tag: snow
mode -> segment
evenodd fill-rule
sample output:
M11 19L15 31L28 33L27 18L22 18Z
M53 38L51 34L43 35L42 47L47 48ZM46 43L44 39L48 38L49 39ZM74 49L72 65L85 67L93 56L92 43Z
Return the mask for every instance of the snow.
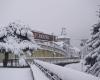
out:
M0 37L4 37L2 36L7 35L7 32L4 27L0 27Z
M27 64L25 60L25 56L20 56L19 61L19 65L22 66L27 66Z
M63 67L70 68L71 68L75 70L82 71L82 64L80 63L72 63L74 64L69 64Z
M33 80L32 75L29 68L0 68L0 80Z
M83 64L85 63L83 59L78 63L67 64L65 67L64 65L64 67L73 69L78 71L85 72L86 68L87 67Z
M46 68L56 74L62 79L65 80L100 80L100 78L98 78L88 74L74 70L70 68L67 68L59 66L45 62L39 61L40 60L36 60L34 61L41 65L45 68Z
M80 49L76 47L73 47L73 48L76 52L80 52Z
M45 75L36 65L32 64L31 67L32 70L34 75L34 80L49 80Z
M61 47L63 47L64 43L65 42L62 41L58 42L54 42Z
M60 38L71 38L67 35L68 36L64 35L61 35L57 37Z
M94 35L92 35L93 40L94 39L99 37L98 36L100 35L100 32L99 32Z
M100 44L100 40L99 39L94 43L93 43L92 47L95 48L99 45L97 44Z

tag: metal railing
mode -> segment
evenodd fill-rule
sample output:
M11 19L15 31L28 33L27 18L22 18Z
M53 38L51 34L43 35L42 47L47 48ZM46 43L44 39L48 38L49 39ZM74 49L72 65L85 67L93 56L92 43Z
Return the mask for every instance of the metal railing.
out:
M56 63L54 64L61 63L75 63L80 61L81 60L77 57L71 58L57 57L34 57L30 58L27 58L27 61L32 62L34 59L43 61L51 63Z
M81 60L77 57L72 58L60 57L29 57L31 58L27 58L26 60L31 63L31 61L32 63L34 59L37 60L39 60L51 63L55 64L64 63L68 64L69 63L75 63L80 61ZM7 67L28 67L30 65L24 66L20 66L19 63L19 59L9 59L7 62ZM2 65L0 65L0 66L4 66ZM3 62L4 64L4 59Z

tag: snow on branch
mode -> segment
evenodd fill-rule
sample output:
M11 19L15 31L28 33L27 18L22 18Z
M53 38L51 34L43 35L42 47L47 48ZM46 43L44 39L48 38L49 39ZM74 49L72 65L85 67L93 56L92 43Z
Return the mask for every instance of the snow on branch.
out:
M91 36L92 35L90 39L87 43L85 47L87 48L85 49L90 49L92 50L87 50L87 53L89 54L86 55L84 61L85 59L86 71L86 72L96 76L100 77L100 22L98 23L93 26L92 32Z

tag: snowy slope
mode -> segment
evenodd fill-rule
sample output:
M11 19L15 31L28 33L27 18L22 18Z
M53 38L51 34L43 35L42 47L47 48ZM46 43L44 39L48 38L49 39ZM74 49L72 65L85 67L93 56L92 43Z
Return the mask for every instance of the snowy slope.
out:
M29 68L0 68L0 80L33 80L31 73Z
M100 78L95 77L91 75L81 72L68 68L63 67L52 64L49 63L36 60L34 61L36 62L49 70L58 75L61 79L66 80L100 80Z

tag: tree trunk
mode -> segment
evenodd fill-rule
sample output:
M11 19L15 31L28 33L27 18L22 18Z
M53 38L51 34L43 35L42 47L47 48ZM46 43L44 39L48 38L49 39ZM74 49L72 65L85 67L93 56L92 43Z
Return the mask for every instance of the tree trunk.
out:
M9 57L9 53L5 53L5 58L3 62L3 66L6 67L7 67L7 65Z

